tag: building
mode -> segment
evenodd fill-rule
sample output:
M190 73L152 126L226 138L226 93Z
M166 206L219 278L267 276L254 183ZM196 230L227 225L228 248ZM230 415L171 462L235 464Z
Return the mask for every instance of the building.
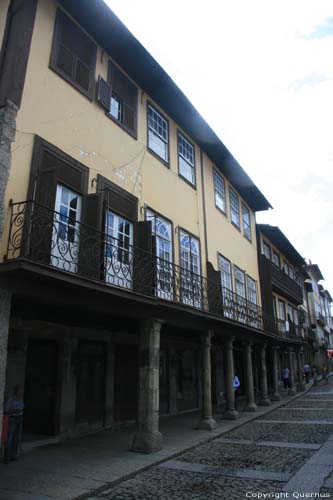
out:
M255 387L261 404L269 404L269 389L278 397L278 370L275 347L301 348L305 339L276 331L273 318L263 317L261 306L255 213L270 208L269 202L173 81L102 1L7 0L0 5L2 46L0 87L1 123L0 152L3 172L1 197L2 233L0 275L1 299L1 396L8 393L13 383L22 383L27 403L24 431L41 435L76 436L132 420L138 422L132 450L149 452L160 448L159 416L201 409L200 428L213 429L212 405L220 406L226 398L226 418L238 418L234 403L233 374L238 372L249 412L256 409ZM267 377L266 357L270 359L272 351L273 360Z
M330 306L332 302L332 299L330 295L319 282L325 279L324 278L318 266L310 262L306 267L308 278L306 282L307 298L309 307L311 327L313 334L314 364L320 369L328 364L328 359L327 350L332 348L332 318Z

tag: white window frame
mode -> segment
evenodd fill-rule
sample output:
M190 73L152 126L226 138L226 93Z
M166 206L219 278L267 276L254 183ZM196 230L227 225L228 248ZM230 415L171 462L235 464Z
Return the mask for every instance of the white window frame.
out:
M213 176L214 188L215 206L225 214L226 214L226 191L224 178L217 172L215 168L213 168Z
M247 313L246 308L247 308L246 293L246 283L245 272L238 267L239 266L234 265L234 288L236 295L236 300L238 307L237 317L238 321L245 322Z
M171 222L165 219L149 208L146 208L145 216L147 221L152 221L152 233L155 238L156 270L156 288L155 292L158 297L168 300L173 300L174 296L174 280L173 257L173 240L172 235L173 227ZM166 253L170 257L166 259Z
M123 288L129 289L133 289L133 223L109 209L106 209L105 226L105 273L105 280L108 284ZM122 223L129 229L128 233L120 230ZM113 227L109 223L111 217L113 220Z
M147 140L148 144L148 149L160 158L160 159L166 163L169 163L169 124L167 119L154 107L149 103L148 106L147 118L148 136ZM162 145L164 149L164 154L162 151Z
M222 255L218 253L218 265L221 277L222 297L223 303L223 307L224 315L229 318L233 318L234 314L234 303L232 275L232 266L230 260L226 258Z
M249 208L243 203L242 204L242 212L243 230L244 236L249 240L247 241L252 241L252 237L251 220L251 213ZM244 216L248 215L248 221L246 221Z
M193 145L182 133L178 131L178 168L180 177L184 179L194 186L196 185L195 166L195 150Z
M52 238L52 243L50 265L69 272L77 273L78 269L79 248L80 234L80 225L82 205L82 199L81 195L62 184L57 184L56 192L55 209ZM71 206L71 202L77 199L76 207ZM64 195L68 198L68 203L64 199Z
M240 228L240 214L239 197L237 193L229 186L229 191L230 211L230 217L231 223L237 227L239 230Z
M200 240L189 233L182 229L179 229L179 245L180 257L181 277L180 290L181 288L180 298L181 302L201 309L202 303L202 294L201 271ZM187 241L189 241L187 245L183 244Z

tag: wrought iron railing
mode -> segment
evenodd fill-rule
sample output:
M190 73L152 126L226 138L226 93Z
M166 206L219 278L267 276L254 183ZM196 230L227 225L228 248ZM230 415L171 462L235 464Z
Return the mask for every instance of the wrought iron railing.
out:
M153 296L165 301L174 302L183 306L198 309L261 330L268 331L276 335L289 333L282 332L274 318L265 317L261 308L237 294L206 278L187 269L183 268L132 245L125 235L120 239L81 223L70 217L31 201L18 203L11 203L11 215L6 260L24 258L65 272L74 273L85 278L99 281L108 285L149 296Z

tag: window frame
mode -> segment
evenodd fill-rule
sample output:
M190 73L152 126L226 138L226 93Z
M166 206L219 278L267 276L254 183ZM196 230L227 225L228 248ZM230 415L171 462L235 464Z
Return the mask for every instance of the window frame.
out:
M213 176L214 194L214 198L215 206L223 215L227 216L227 202L226 187L226 183L224 178L213 166ZM217 192L216 185L216 178L217 178L222 182L224 189L224 205L225 209L224 210L217 204L216 199L216 190Z
M229 186L229 198L230 220L231 224L235 227L240 231L241 231L240 203L240 199L239 196L234 189ZM237 198L238 216L238 224L235 223L232 218L232 209L233 211L232 204L232 196L235 196L236 200Z
M233 265L234 284L234 291L236 295L247 301L247 297L246 280L246 275L245 271L240 268L234 264ZM236 271L238 271L244 278L244 283L243 281L244 289L244 296L240 295L237 290L236 284ZM240 283L238 280L237 282Z
M263 241L262 248L263 254L268 260L272 261L272 249L270 245L264 240ZM267 256L265 252L265 248L266 246L269 250L270 257L267 257Z
M93 101L95 89L95 80L97 56L97 46L95 42L85 30L69 16L66 12L59 8L58 8L56 12L53 34L49 66L53 71L70 84L77 90L91 101ZM61 39L60 37L63 19L66 17L80 31L82 35L88 39L92 45L92 65L90 66L89 85L89 89L87 90L82 87L64 71L58 66L56 62L59 46ZM75 59L73 60L79 59L76 55L71 52L71 53Z
M246 296L247 300L250 304L258 306L258 288L256 280L247 274L246 274L245 280L246 278ZM252 282L254 285L254 287L256 299L255 303L250 300L250 296L249 291L250 289L248 285L249 282Z
M179 266L182 267L181 264L181 233L185 233L190 239L191 240L195 240L198 244L199 254L198 256L199 258L200 272L199 274L201 277L202 273L201 250L201 245L200 238L187 230L184 228L180 226L178 226L178 236L179 256ZM191 268L191 272L195 274L193 271ZM190 250L190 255L192 255L192 253Z
M243 233L246 239L250 242L252 242L252 236L251 217L251 212L249 208L242 202L241 204L242 210L242 219L243 229ZM247 235L245 231L244 218L244 208L246 212L247 211L249 219L249 225L248 223L249 232L249 236Z
M223 255L219 253L218 254L218 268L221 275L221 284L222 288L232 292L234 292L233 276L233 272L232 268L233 268L231 261ZM222 259L229 264L230 274L230 280L231 288L228 288L223 284L222 279L222 274L220 266L220 260L222 260Z
M168 168L170 168L170 124L168 118L162 113L159 110L155 105L153 105L151 101L147 100L147 108L146 112L147 122L147 149L149 152L151 154ZM160 115L167 125L167 161L164 159L159 155L154 150L150 148L149 143L149 130L151 130L149 127L149 108L151 108L159 115Z
M177 153L178 169L178 173L179 177L187 183L193 188L196 189L197 185L196 180L196 162L195 147L193 143L178 129L177 130ZM179 148L180 140L179 142L180 137L190 145L193 149L193 182L192 182L183 175L181 174L180 169L180 157ZM187 163L191 166L186 159L182 156L181 158Z
M272 260L273 264L281 270L281 259L279 254L273 250L272 255ZM274 257L277 257L278 263L278 264L275 262Z

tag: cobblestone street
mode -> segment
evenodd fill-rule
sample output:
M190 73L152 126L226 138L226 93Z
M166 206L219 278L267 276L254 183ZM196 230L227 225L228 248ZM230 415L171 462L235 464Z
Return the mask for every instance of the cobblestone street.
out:
M317 492L323 498L333 498L333 456L332 452L333 426L333 381L331 377L329 385L319 384L301 397L264 416L207 443L193 449L120 483L96 496L90 496L89 500L206 500L214 498L237 500L248 498L315 498L303 495Z

